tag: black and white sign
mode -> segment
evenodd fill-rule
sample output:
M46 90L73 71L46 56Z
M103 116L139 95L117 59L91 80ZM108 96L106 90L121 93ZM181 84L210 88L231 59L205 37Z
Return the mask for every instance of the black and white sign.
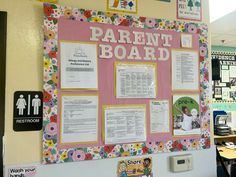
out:
M13 127L14 131L28 131L41 130L42 128L43 105L43 93L39 91L16 91L14 94L14 110L13 123Z

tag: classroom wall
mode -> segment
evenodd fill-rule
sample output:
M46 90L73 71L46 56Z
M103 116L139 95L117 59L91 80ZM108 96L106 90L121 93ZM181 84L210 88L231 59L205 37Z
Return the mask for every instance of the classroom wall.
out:
M231 105L231 109L228 109L227 112L231 112L232 120L231 122L228 122L228 125L233 129L231 130L236 130L236 103L222 103L222 108L224 104L228 104L228 105L230 104ZM236 47L221 46L217 46L213 45L212 47L211 45L211 50L213 51L228 52L232 52L236 53ZM214 105L213 108L214 110Z
M13 95L16 90L42 90L43 82L43 61L42 57L43 53L42 47L43 35L42 31L43 15L42 3L35 0L0 0L0 10L7 11L8 15L7 58L6 89L5 138L4 136L5 145L4 162L7 168L9 165L38 164L41 162L42 140L42 132L13 132ZM73 173L78 174L73 176L82 177L85 173L80 172L83 168L89 171L87 176L92 177L99 168L103 168L103 164L107 164L107 171L110 171L101 176L108 177L115 176L115 171L117 159L112 159L108 160L104 160L88 162L82 162L70 164L43 166L38 168L40 169L42 174L49 172L52 177L57 175L52 175L53 170L62 169L63 172L71 166ZM176 19L176 0L172 0L171 3L160 2L155 0L139 0L138 6L138 15L142 16L172 19ZM199 171L207 177L215 177L215 160L214 146L212 149L203 151L187 152L194 155L194 166L195 170L187 173L190 177L199 176ZM59 4L83 8L101 10L106 11L106 0L59 0ZM157 157L159 166L161 173L157 176L164 177L172 176L168 170L167 157L173 154L160 154L153 156ZM203 22L209 24L209 19L208 0L202 0L203 6ZM96 168L94 172L90 171L90 165ZM58 177L65 175L57 173ZM48 175L40 175L39 176L45 177ZM180 152L174 154L184 154ZM211 164L207 159L211 159ZM109 168L111 164L113 168ZM156 172L158 175L158 170Z
M118 161L122 159L117 158L113 159L101 160L77 162L61 164L51 165L40 165L34 164L37 168L37 173L35 177L65 177L65 173L69 173L68 177L116 177L116 173ZM174 173L169 171L169 155L180 155L187 153L185 152L175 152L170 154L168 153L156 154L152 156L153 163L153 171L154 177L216 177L215 158L215 150L216 149L212 148L207 150L202 151L188 152L187 154L192 154L193 158L194 165L193 170L185 172L179 173ZM16 166L8 166L14 168ZM6 169L6 175L8 170Z

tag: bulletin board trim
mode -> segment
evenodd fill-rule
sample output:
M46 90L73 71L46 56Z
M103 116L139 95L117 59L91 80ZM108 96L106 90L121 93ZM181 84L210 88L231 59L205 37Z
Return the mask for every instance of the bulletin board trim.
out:
M167 152L185 151L205 149L209 149L211 144L210 139L210 97L209 93L210 89L209 78L209 72L210 64L208 56L208 29L207 24L172 20L149 18L129 15L108 13L100 11L84 9L66 7L55 4L44 3L44 53L43 57L44 63L44 83L43 87L44 95L44 107L43 130L43 155L42 164L49 164L71 162L86 160L92 160L132 156L137 156L160 153ZM125 144L109 145L90 147L59 149L57 139L58 137L56 128L54 131L47 131L52 127L56 127L57 123L58 89L58 63L57 59L58 49L58 22L59 18L63 18L72 20L76 20L73 11L79 11L80 13L87 22L110 24L118 26L130 26L138 28L150 29L167 30L182 33L180 32L194 33L199 35L200 75L201 73L200 84L201 88L200 99L200 106L202 121L205 126L202 127L201 134L199 137L182 138L174 138L164 141L160 141L144 142L132 144ZM155 21L155 25L151 26L145 22L151 20ZM49 42L53 42L52 46L48 46Z

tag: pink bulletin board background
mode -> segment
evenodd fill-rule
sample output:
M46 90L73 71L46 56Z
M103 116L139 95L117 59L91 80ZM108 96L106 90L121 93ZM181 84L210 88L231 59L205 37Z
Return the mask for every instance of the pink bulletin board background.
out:
M44 63L44 106L43 129L43 163L48 164L70 162L85 160L91 160L112 158L119 157L144 155L167 152L195 150L205 149L210 148L210 96L209 70L210 64L208 56L208 29L206 24L199 23L142 17L137 16L113 14L100 11L76 8L66 7L54 4L50 4L44 3L44 53L43 57ZM200 84L199 99L200 97L201 134L196 136L173 137L172 119L172 115L171 111L172 107L171 73L171 57L166 61L127 60L103 59L98 58L98 73L99 113L99 143L95 145L68 146L60 145L59 141L60 131L60 100L61 94L69 92L68 90L65 91L60 88L60 61L59 40L67 40L89 42L90 34L89 26L98 26L104 29L108 28L117 29L125 29L138 31L163 33L174 35L169 50L171 56L171 49L180 49L180 37L181 33L188 33L193 35L193 49L199 51L199 63ZM170 110L170 133L165 133L151 134L147 131L147 142L109 145L104 145L102 141L102 131L101 127L102 117L102 105L125 104L146 104L147 116L147 125L146 129L150 130L149 107L149 99L116 99L114 92L114 61L151 62L157 62L157 86L158 92L155 100L169 100ZM69 93L82 93L82 91L73 90ZM120 44L125 46L130 49L131 44ZM158 46L162 47L161 40ZM114 47L116 44L108 43ZM86 91L89 93L94 93L94 91ZM142 48L141 44L138 48Z
M153 33L156 32L162 34L170 34L173 36L173 40L170 43L172 47L167 49L169 50L170 56L167 61L148 61L143 59L144 55L145 55L142 49L143 45L137 45L139 49L142 60L130 60L126 59L122 60L115 59L115 56L111 59L103 59L98 57L98 82L99 104L99 135L98 144L92 145L64 145L58 144L59 149L75 147L100 146L104 145L102 138L102 105L133 104L146 104L147 132L147 141L166 141L172 138L172 115L171 110L172 100L171 79L171 48L179 49L181 48L180 33L172 31L162 30L146 29L118 26L106 24L93 23L76 21L71 20L63 18L60 18L58 22L58 41L64 40L69 41L92 42L94 41L90 41L91 33L90 26L102 28L104 33L106 29L111 29L114 31L116 39L118 39L119 35L117 31L119 29L128 30L132 34L132 30L136 31ZM169 100L170 110L170 133L164 133L150 134L150 118L149 103L150 99L142 99L138 98L132 99L117 99L114 92L115 88L114 81L115 78L114 73L114 64L115 60L120 61L145 62L157 63L157 91L158 89L156 100ZM193 50L198 50L198 35L193 33ZM96 44L110 44L113 48L120 43L110 43L99 40ZM123 44L126 48L130 48L130 44ZM163 41L159 40L159 47L163 46L162 42ZM60 114L59 115L58 124L60 124ZM63 90L59 90L59 94L64 91ZM60 112L60 107L58 104L58 111ZM131 41L133 41L133 36L131 36ZM60 62L60 54L58 57ZM58 100L60 103L60 95ZM183 138L191 138L186 136ZM60 47L58 52L60 53ZM77 93L74 90L73 93ZM60 74L60 67L59 72Z

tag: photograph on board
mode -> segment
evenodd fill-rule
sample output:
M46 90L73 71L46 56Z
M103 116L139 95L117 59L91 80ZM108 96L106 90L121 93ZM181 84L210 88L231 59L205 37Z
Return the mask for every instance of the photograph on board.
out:
M199 95L193 95L195 94L191 95L174 95L173 98L173 130L174 136L179 136L188 135L199 134L201 133L200 128L201 123L200 122L199 100Z

